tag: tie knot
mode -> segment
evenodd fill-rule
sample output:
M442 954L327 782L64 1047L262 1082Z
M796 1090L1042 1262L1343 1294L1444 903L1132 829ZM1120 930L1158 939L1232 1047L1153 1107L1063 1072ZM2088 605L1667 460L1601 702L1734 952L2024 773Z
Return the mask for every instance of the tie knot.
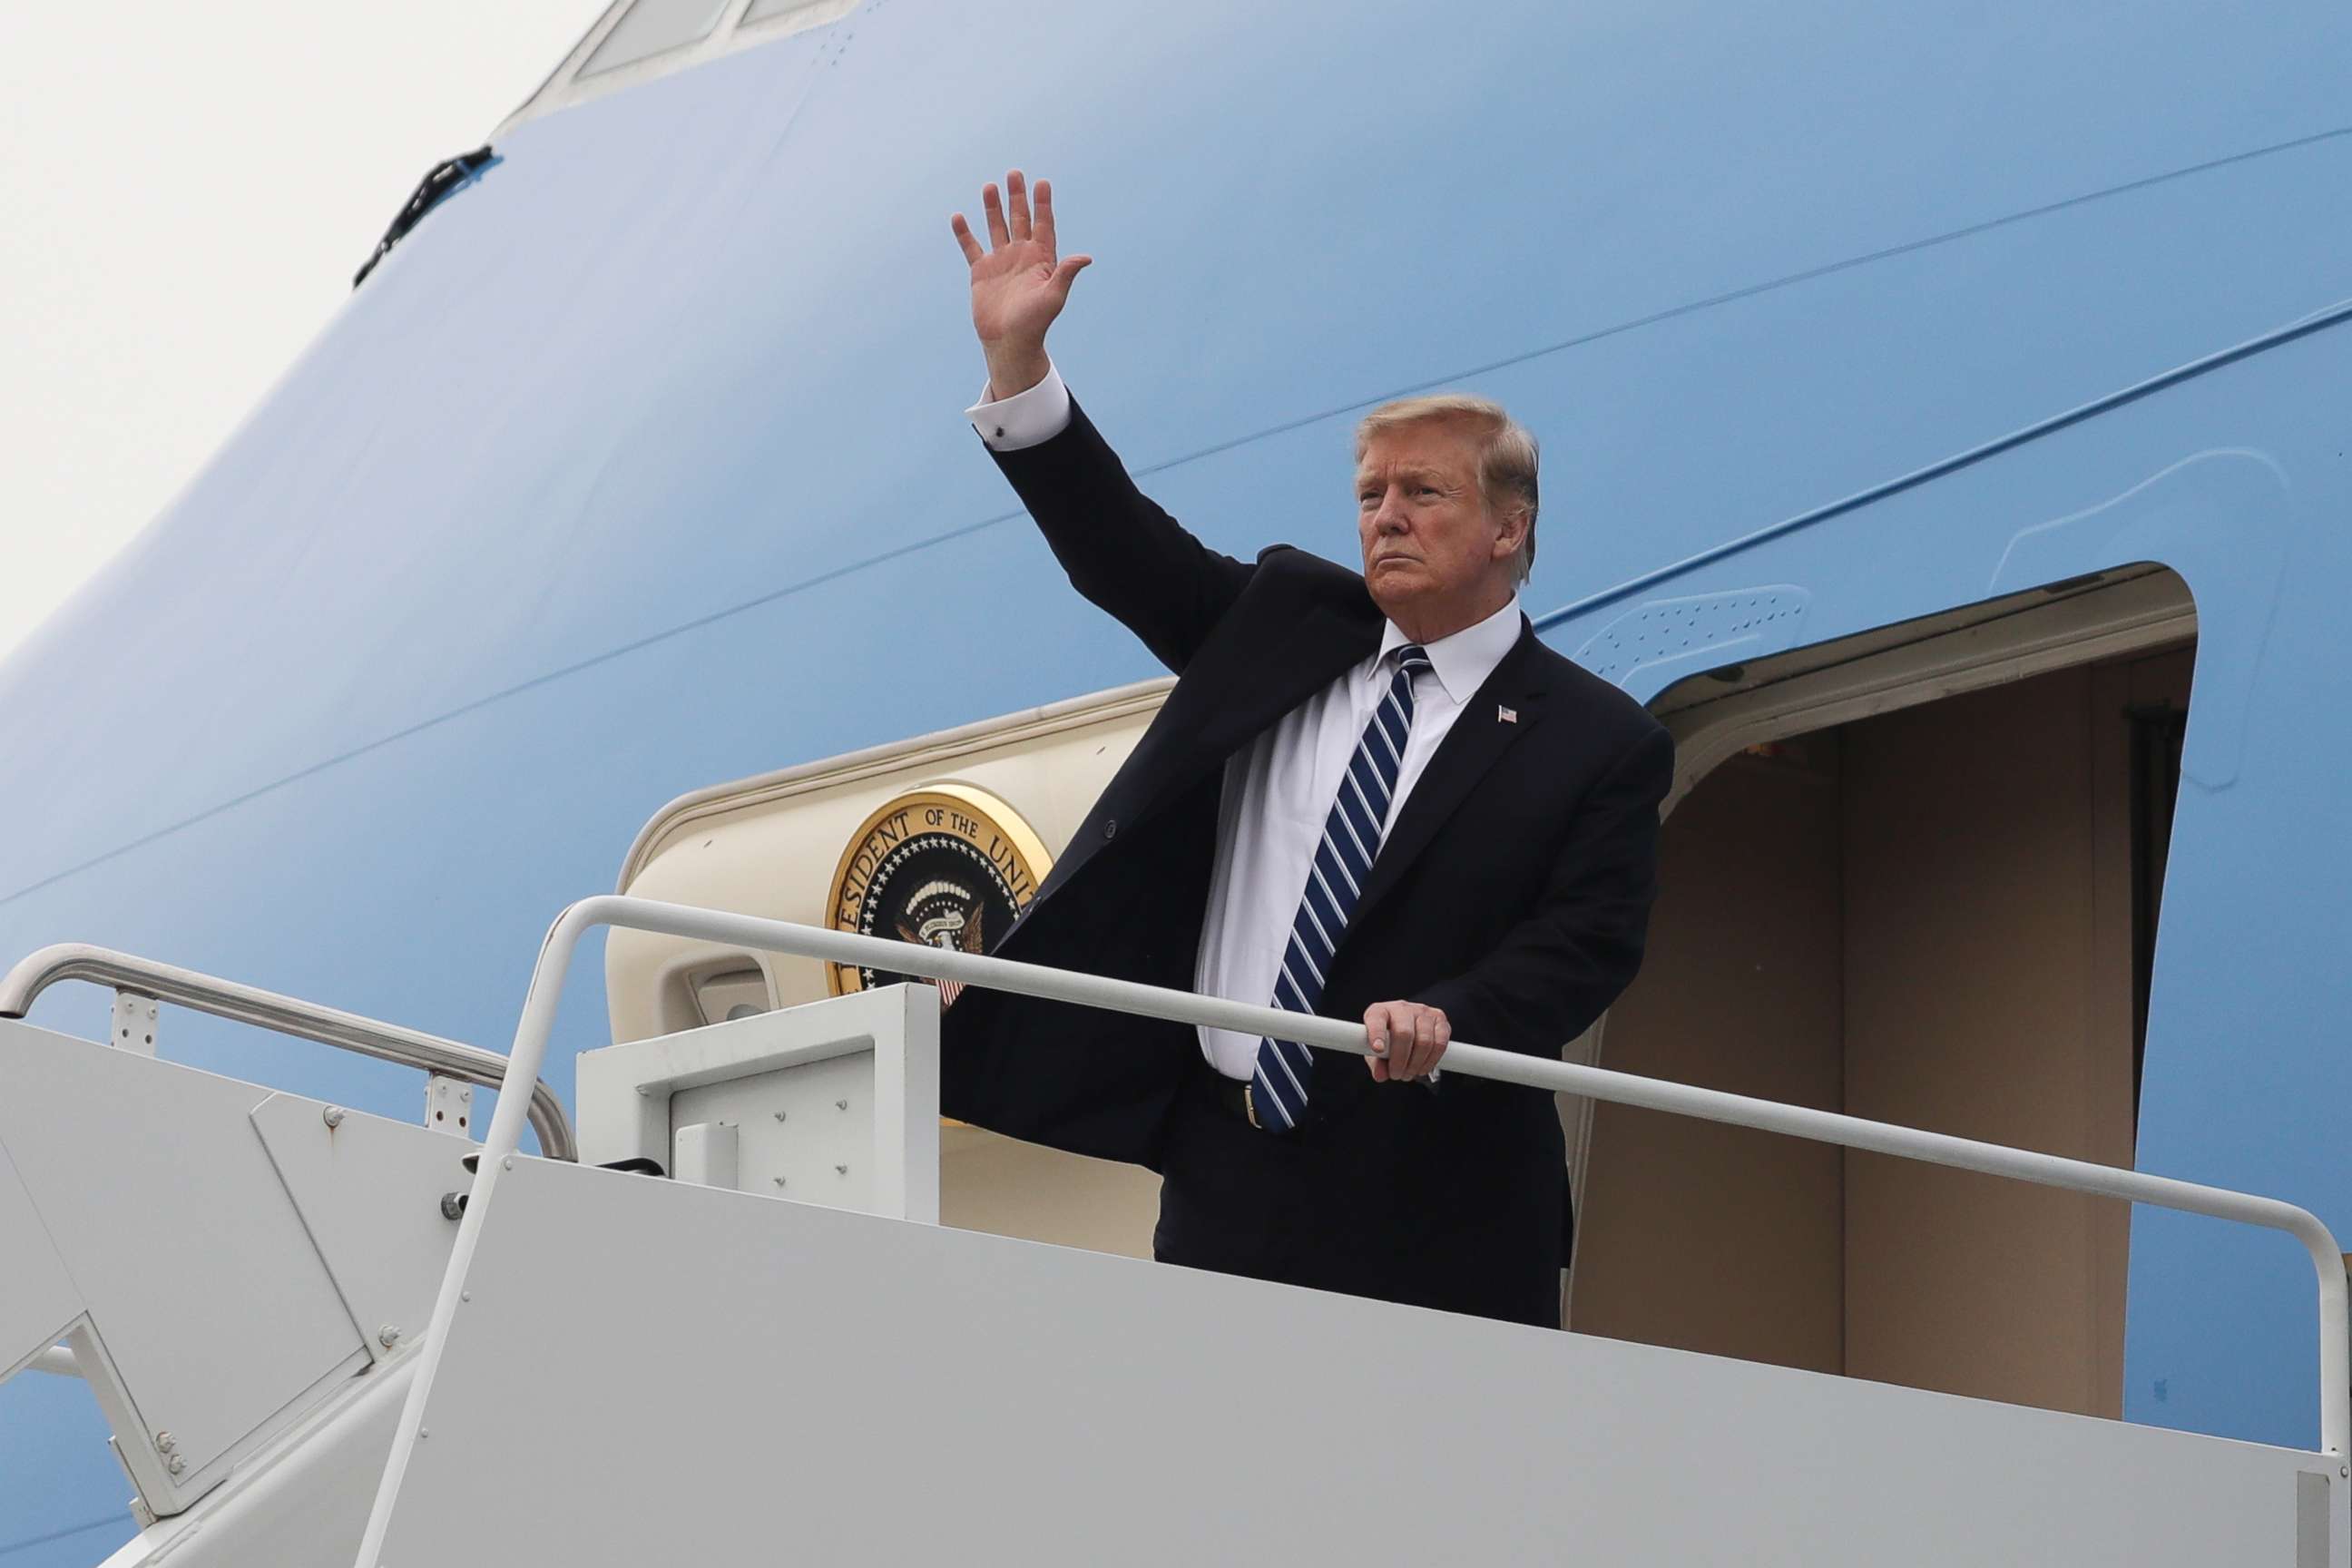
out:
M1396 651L1400 671L1413 673L1433 668L1425 649L1419 645L1406 644L1401 646Z

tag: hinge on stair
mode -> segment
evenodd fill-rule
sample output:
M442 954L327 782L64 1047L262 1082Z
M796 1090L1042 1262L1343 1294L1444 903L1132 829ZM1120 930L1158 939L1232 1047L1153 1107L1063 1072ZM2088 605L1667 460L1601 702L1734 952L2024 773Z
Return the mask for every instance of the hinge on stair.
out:
M114 994L112 1025L109 1038L113 1046L152 1058L155 1056L160 1010L160 1004L156 999L127 990L117 990Z
M475 1086L459 1079L436 1073L430 1075L426 1088L425 1124L428 1129L474 1140L474 1110L471 1099Z

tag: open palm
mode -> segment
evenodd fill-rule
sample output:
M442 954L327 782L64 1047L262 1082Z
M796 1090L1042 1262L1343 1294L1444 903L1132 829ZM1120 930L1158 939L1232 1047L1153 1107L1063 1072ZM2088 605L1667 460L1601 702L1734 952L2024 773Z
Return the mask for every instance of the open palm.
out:
M951 218L951 227L970 265L972 324L992 363L1043 358L1045 334L1066 302L1074 278L1092 261L1089 256L1059 257L1050 184L1041 180L1035 187L1034 216L1024 175L1017 169L1007 174L1003 196L992 183L982 193L991 246L983 249L961 212Z

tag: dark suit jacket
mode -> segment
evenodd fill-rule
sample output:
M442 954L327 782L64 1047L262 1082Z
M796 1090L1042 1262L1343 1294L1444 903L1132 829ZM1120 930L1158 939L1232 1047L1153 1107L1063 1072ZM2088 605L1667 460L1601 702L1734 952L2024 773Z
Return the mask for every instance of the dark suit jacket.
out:
M1372 1296L1556 1325L1568 1220L1561 1134L1549 1094L1451 1073L1437 1087L1374 1083L1361 1059L1317 1052L1307 1125L1292 1139L1260 1133L1222 1111L1193 1028L971 989L943 1024L943 1100L947 1113L1025 1140L1154 1168L1165 1177L1158 1251L1171 1259ZM1405 997L1444 1009L1457 1040L1551 1058L1592 1023L1636 973L1653 893L1658 807L1672 773L1671 739L1636 702L1544 646L1523 621L1520 637L1458 718L1399 810L1328 974L1320 1013L1354 1021L1374 1002ZM1192 986L1225 760L1303 700L1375 651L1385 622L1358 574L1285 545L1245 563L1207 549L1140 492L1082 411L1047 443L996 458L1079 592L1124 623L1181 679L1021 918L993 949L998 955L1187 990Z

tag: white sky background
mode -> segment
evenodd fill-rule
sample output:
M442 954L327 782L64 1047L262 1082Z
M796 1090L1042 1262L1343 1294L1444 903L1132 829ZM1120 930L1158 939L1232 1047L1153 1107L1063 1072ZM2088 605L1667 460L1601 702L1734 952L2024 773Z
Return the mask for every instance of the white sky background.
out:
M383 6L341 0L212 0L208 5L0 3L11 13L0 37L0 659L178 493L327 320L395 212L434 163L481 144L603 13L605 0L406 0Z

